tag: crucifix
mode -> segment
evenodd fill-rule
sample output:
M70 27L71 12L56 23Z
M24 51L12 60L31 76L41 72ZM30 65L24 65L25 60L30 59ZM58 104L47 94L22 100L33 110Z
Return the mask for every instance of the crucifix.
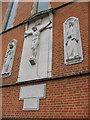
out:
M26 31L25 33L25 37L30 36L28 35L32 35L33 36L32 41L32 48L31 46L32 52L32 56L29 61L31 64L31 65L35 65L36 63L37 50L39 45L40 39L40 33L46 29L47 29L47 27L53 22L49 21L46 25L39 29L38 30L37 26L32 27L32 31L30 32L31 31Z

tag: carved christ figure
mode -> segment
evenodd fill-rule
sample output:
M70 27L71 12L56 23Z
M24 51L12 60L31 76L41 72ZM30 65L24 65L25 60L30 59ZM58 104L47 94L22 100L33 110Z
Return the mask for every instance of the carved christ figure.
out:
M76 29L74 25L74 22L69 22L68 26L67 37L66 45L67 49L67 53L68 59L72 59L77 58L79 57L78 44L78 40L76 36L77 36Z
M32 52L32 56L29 61L30 61L31 65L35 65L37 63L35 62L36 60L37 51L40 39L40 33L46 29L51 23L51 21L48 21L50 22L41 28L39 30L36 26L32 27L32 32L28 31L25 32L25 37L30 36L28 35L32 35L33 36L32 41L32 48L31 46Z

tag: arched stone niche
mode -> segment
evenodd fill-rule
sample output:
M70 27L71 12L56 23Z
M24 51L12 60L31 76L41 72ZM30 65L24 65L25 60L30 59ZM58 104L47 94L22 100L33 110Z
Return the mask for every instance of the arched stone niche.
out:
M15 39L11 40L11 41L8 45L5 57L2 70L1 76L2 78L6 78L10 76L11 74L13 63L16 49L17 41L18 40Z
M63 26L64 34L64 61L66 62L63 62L67 65L78 63L82 62L83 60L83 55L82 48L81 37L80 33L79 22L78 18L74 17L70 17L64 22Z

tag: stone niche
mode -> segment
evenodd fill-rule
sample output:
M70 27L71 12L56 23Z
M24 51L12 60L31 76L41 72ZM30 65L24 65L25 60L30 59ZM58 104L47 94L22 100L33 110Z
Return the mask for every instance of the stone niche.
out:
M11 74L13 63L16 49L17 41L18 40L15 39L11 40L11 41L8 45L5 57L2 70L1 76L2 78L6 78L10 76Z
M83 57L82 46L80 33L79 22L78 18L72 17L69 18L65 21L63 25L64 35L64 60L66 65L69 65L82 62L83 61Z
M52 36L53 30L52 32L53 28L53 16L51 12L49 15L44 17L45 18L41 18L31 23L26 23L26 26L24 36L24 41L22 53L20 65L18 78L17 82L21 82L26 81L40 79L44 78L48 78L52 76L52 38L53 34Z

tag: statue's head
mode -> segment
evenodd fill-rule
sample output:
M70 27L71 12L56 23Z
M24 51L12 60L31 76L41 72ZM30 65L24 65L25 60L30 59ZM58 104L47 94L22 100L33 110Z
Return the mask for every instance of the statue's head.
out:
M8 45L9 49L13 49L17 42L17 41L18 40L15 39L11 40L11 41Z
M9 48L12 49L13 49L15 42L13 39L9 44Z
M75 24L73 22L69 22L69 28Z
M13 44L9 44L9 48L12 49L13 48Z
M36 31L37 29L37 27L35 26L31 28L33 29L31 30Z

